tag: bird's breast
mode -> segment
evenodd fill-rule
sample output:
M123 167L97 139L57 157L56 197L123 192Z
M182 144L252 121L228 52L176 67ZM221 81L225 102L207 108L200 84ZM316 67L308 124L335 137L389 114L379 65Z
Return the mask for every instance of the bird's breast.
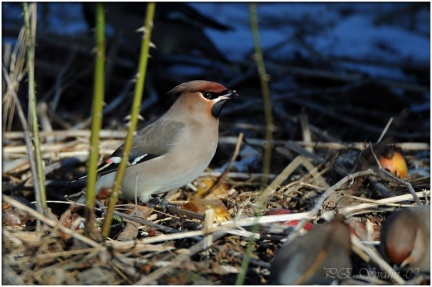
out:
M150 195L165 192L179 188L189 183L198 177L210 163L216 151L218 140L218 126L189 125L185 130L178 134L168 153L145 162L134 166L128 167L128 172L122 184L122 197L133 200L136 189L141 200L146 201Z

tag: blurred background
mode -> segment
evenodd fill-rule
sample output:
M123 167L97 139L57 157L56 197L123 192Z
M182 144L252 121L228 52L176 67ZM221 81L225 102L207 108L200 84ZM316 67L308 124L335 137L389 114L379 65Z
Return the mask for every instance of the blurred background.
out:
M409 115L387 134L396 142L429 142L430 132L430 3L258 3L259 33L271 91L275 129L274 138L284 140L301 140L299 117L305 116L311 128L313 141L376 141L391 117L397 117L403 110ZM237 135L241 130L247 138L264 138L265 126L261 88L255 62L248 3L177 3L157 3L152 37L153 47L149 64L141 113L145 120L140 122L139 128L161 115L174 101L164 95L175 85L194 79L207 79L237 90L241 96L238 101L228 104L222 114L221 135ZM37 3L36 74L38 104L44 103L54 129L79 129L88 127L93 93L94 43L94 3ZM106 3L107 41L106 86L104 122L104 129L124 129L133 94L133 80L137 69L142 33L137 31L144 23L146 3ZM21 4L2 2L3 60L4 70L10 72L11 56L23 23ZM3 130L21 129L17 120L4 120L12 109L4 105ZM21 85L18 91L24 104L27 97L26 85ZM7 86L3 80L3 94Z

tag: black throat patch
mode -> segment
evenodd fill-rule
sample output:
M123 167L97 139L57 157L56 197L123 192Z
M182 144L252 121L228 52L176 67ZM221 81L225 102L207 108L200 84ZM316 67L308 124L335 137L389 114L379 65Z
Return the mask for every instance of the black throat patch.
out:
M221 100L217 102L216 102L211 109L211 114L216 118L218 118L227 100Z

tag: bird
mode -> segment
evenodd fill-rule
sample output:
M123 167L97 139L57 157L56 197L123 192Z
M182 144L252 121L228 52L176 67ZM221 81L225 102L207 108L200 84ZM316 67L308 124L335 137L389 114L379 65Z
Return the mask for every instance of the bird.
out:
M269 280L271 284L279 285L308 284L329 284L336 280L348 279L351 275L351 263L350 259L351 243L350 232L347 226L343 221L341 215L337 215L332 222L324 223L315 227L305 235L281 247L276 254L274 259L271 264Z
M174 103L165 114L149 125L138 131L134 137L124 178L121 187L120 198L131 200L137 197L143 202L148 202L152 195L167 192L182 187L197 178L209 164L215 154L218 142L219 116L226 102L236 98L239 96L235 90L230 90L218 83L201 80L195 80L180 84L166 94L177 98ZM98 178L96 184L96 192L112 188L123 153L123 144L108 158L98 166Z
M430 272L430 206L426 205L404 208L391 214L383 224L380 236L380 252L389 263L399 265L401 269L416 268L420 271L425 272Z

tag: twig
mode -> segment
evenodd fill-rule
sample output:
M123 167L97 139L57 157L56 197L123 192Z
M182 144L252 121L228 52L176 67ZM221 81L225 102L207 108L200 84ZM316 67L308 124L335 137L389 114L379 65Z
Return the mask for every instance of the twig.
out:
M267 215L258 217L251 217L236 219L232 221L227 221L215 224L215 227L219 226L227 228L241 227L252 226L256 224L260 225L265 224L277 222L281 222L293 220L299 220L304 218L309 219L312 217L309 212L305 212L301 213L286 214L276 215Z
M380 134L382 130L380 128L373 126L365 126L363 122L358 121L355 117L344 116L319 104L313 103L303 99L307 96L320 95L331 95L349 92L352 89L363 86L365 83L372 82L369 80L365 80L340 87L336 87L328 88L324 90L320 89L315 89L283 93L283 95L272 95L272 102L287 102L311 109L335 119L335 120L352 125L364 130L369 130ZM224 111L224 114L237 114L241 111L248 111L252 108L261 105L264 102L260 99L253 99L255 100L250 100L242 104L231 107L227 107ZM415 132L411 133L393 132L390 134L402 138L425 138L425 132Z
M352 117L346 116L324 107L317 103L309 101L299 98L290 98L290 102L312 110L314 110L335 120L366 131L369 131L381 134L382 130L381 128L375 126L367 125L363 122L356 119ZM424 133L410 134L411 137L425 137L424 131ZM390 134L402 137L406 135L399 133L395 132Z
M378 253L371 248L370 248L362 244L362 243L356 236L352 235L351 236L351 241L353 245L366 253L374 262L378 264L381 269L386 272L386 275L391 277L389 278L393 279L397 284L403 284L406 282L399 275L398 273L393 270L389 264L383 260L381 256L377 254Z
M160 268L149 274L145 276L142 279L135 283L135 285L144 285L149 284L153 281L168 273L175 268L179 266L186 261L191 257L205 248L204 239L190 248L188 254L181 254L176 257L172 260L170 265ZM213 234L213 240L217 240L226 234L223 232Z
M147 109L157 102L159 98L157 93L151 80L151 77L149 77L147 88L147 89L149 92L148 96L142 103L140 107L140 111L143 111Z
M203 226L203 232L208 235L204 238L204 244L203 248L206 249L210 248L214 241L213 240L213 236L211 232L210 232L213 226L214 217L215 213L213 208L209 208L211 209L206 209L204 213L205 214L205 218Z
M103 109L102 115L105 115L110 112L116 108L121 104L124 103L124 100L128 94L134 82L131 78L131 80L126 82L126 83L119 94L106 106ZM89 116L89 117L79 123L75 125L70 129L74 130L78 130L82 129L86 127L90 124L91 120L91 116ZM123 139L126 135L126 131L118 131L124 133L124 136L122 136ZM100 137L102 137L103 130L101 130L100 133Z
M272 102L281 101L288 101L294 98L301 98L318 95L326 96L324 95L342 94L346 93L355 88L360 87L371 81L369 80L365 80L341 86L331 87L324 90L322 88L318 89L303 89L300 91L285 92L281 95L272 94ZM259 98L257 99L251 99L244 103L240 105L238 104L234 106L228 107L224 110L224 114L236 114L242 111L249 111L253 107L259 106L264 101Z
M264 148L263 163L263 172L264 176L262 179L262 185L266 184L268 180L267 174L271 173L270 172L271 164L271 159L272 147L271 143L273 138L273 132L275 128L273 123L272 108L272 102L270 94L269 81L269 76L266 72L266 68L265 66L259 33L258 22L258 18L257 7L256 3L250 3L249 6L250 24L253 37L254 47L255 51L254 54L254 58L256 62L261 86L262 94L264 105L264 109L266 124L266 128Z
M361 150L366 148L365 142L312 142L294 141L295 143L304 147L314 147L317 149L337 149L335 150L350 148L355 148ZM405 142L407 143L399 143L395 146L399 147L405 151L426 151L430 150L430 143ZM236 137L222 137L218 140L220 144L235 144L237 139ZM264 146L264 140L255 138L247 138L248 145L249 144L260 146ZM287 140L273 140L273 145L283 145L287 144Z
M127 136L123 148L122 158L119 165L110 197L110 199L104 222L102 228L102 233L105 238L108 237L112 218L116 203L118 198L119 192L128 162L130 152L133 142L133 138L137 123L144 86L144 81L146 77L147 68L152 28L153 28L153 20L155 12L155 3L151 2L147 5L146 17L144 22L145 28L145 35L142 41L140 57L137 74L137 81L135 86L134 97L131 110L131 118Z
M113 37L107 54L107 58L105 72L105 80L106 78L104 90L106 91L109 84L110 83L114 68L114 63L115 63L119 53L119 49L121 45L121 40L123 36L123 30L115 29L115 33Z
M303 111L300 116L300 124L302 133L302 137L303 141L308 142L313 142L312 139L312 133L310 128L308 119L307 114L306 115ZM312 153L313 151L313 147L306 147L306 149L307 151Z
M77 53L76 49L71 48L73 49L66 61L62 66L62 68L58 74L56 78L55 85L55 93L54 98L50 105L52 110L55 111L60 100L60 98L62 94L62 89L61 85L62 83L62 79L72 63L72 62L75 57Z
M72 230L61 225L57 222L47 217L27 206L10 197L6 195L3 195L2 199L9 204L14 207L20 210L52 227L57 228L61 231L89 245L104 251L105 247L103 247L96 242Z
M52 136L57 137L61 139L67 137L82 137L89 138L91 134L91 131L87 129L85 130L58 130L50 132L41 132L40 135L41 138L51 137ZM121 131L111 130L100 130L99 136L102 138L116 138L123 139L126 135L126 131L122 130ZM24 138L24 132L5 132L5 139L9 139L11 140Z
M367 170L354 173L343 178L335 184L329 188L321 195L320 199L316 202L314 206L308 213L309 217L301 219L299 223L295 227L288 237L286 243L292 241L303 227L307 220L314 217L318 214L321 209L323 204L328 197L334 193L343 185L349 181L351 181L358 177L361 177L369 175L374 174L374 172L371 168Z
M343 73L320 69L290 66L284 66L277 64L272 63L266 66L271 70L276 70L303 76L324 78L336 80L346 82L355 82L360 81L364 79L364 75L359 73ZM387 86L400 88L409 91L421 93L425 93L429 91L428 87L417 84L416 83L399 81L391 79L378 78L373 80L380 84Z
M34 158L34 155L32 143L28 125L25 116L20 102L15 92L16 91L11 91L12 96L15 98L17 110L18 110L18 115L20 119L23 129L25 136L26 149L29 159ZM33 175L37 175L37 170L36 163L34 160L30 160L30 168L32 172ZM35 190L38 190L40 186L39 184L38 177L34 176L33 181L35 185ZM43 213L43 209L40 205L38 211L42 213Z
M114 211L114 214L120 217L133 221L137 222L143 225L146 225L159 230L169 233L179 233L179 230L165 226L157 224L153 222L145 220L141 218L140 218L117 211ZM104 206L99 202L97 200L96 204L97 204L99 208L103 208L106 209L106 206Z
M251 180L252 179L256 179L256 180L260 179L263 175L262 173L252 173L232 172L228 172L226 176L230 178L243 179L247 179ZM222 173L221 172L213 171L211 172L204 172L200 175L203 176L221 176ZM272 178L276 177L276 175L274 174L270 174L269 177Z
M27 51L26 55L28 74L28 100L30 124L33 134L33 139L34 157L30 157L30 162L35 161L35 169L32 169L32 175L35 185L35 195L37 203L37 208L39 212L45 215L47 207L46 201L45 182L45 176L43 172L43 162L41 154L41 146L39 134L39 129L37 116L36 99L35 74L35 57L36 35L36 3L31 4L23 3L26 37L26 41Z
M219 187L225 177L226 177L230 170L233 163L237 157L240 150L241 144L243 141L243 133L240 133L238 137L234 152L231 158L231 159L223 172L218 178L216 182L212 185L210 189L203 194L202 197L204 197L207 195L212 193L215 189Z
M105 92L105 68L106 46L105 39L105 11L102 3L96 3L96 30L95 53L96 51L95 67L93 79L93 101L91 115L92 113L90 144L89 159L87 167L86 198L85 216L86 220L85 228L87 235L95 238L100 237L99 232L95 232L94 212L96 193L97 169L99 161L99 132L102 126L102 117L103 103Z
M338 209L338 212L344 215L348 215L352 214L357 211L381 205L389 205L394 206L394 202L395 203L403 201L414 200L413 194L406 194L387 198L382 199L369 203L361 203L357 205L345 207ZM334 213L334 211L326 211L320 216L326 220L330 220ZM426 197L430 196L430 190L426 191L418 192L417 195L419 197ZM362 201L362 198L358 199Z
M303 156L298 156L291 162L290 162L280 174L262 193L258 199L256 204L259 206L263 205L269 198L273 194L277 187L279 187L286 178L290 176L295 169L302 164L303 164L313 177L317 183L321 184L322 188L328 188L328 185L324 178L318 173L316 168Z
M370 148L375 160L379 167L379 170L389 177L402 184L405 185L413 196L416 203L420 205L422 204L415 191L410 183L399 178L394 175L385 169L383 168L376 155L373 149L372 145L370 145ZM377 174L380 175L380 173Z
M7 264L6 260L4 258L2 261L2 283L6 285L25 285L26 283L21 277L21 276L17 274L13 268Z
M17 93L19 89L19 84L26 74L25 60L25 56L26 48L24 37L25 32L25 28L23 26L20 30L17 40L17 42L13 50L10 61L9 74L4 65L3 67L3 73L4 79L7 84L7 89L5 95L3 99L3 115L4 131L11 130L15 110L16 100L13 94Z
M391 117L386 125L379 138L377 142L378 143L380 143L386 134L389 128L393 121L393 117Z
M314 147L318 149L335 149L337 150L347 148L354 148L362 150L366 147L364 142L314 142L294 141L295 143L304 147ZM90 130L57 130L50 132L40 132L40 137L44 138L53 136L58 138L59 140L66 137L81 137L90 138ZM405 151L425 151L430 150L430 143L414 142L403 142L396 145ZM125 130L101 130L99 134L100 138L111 138L124 139L127 133ZM13 132L4 132L4 138L7 139L12 140L24 138L24 133L15 131ZM219 144L231 144L235 145L237 143L238 137L225 136L219 138ZM247 142L253 145L263 146L264 142L264 139L252 138L248 138ZM272 140L273 145L283 145L288 142L285 140Z
M326 199L338 189L340 189L342 185L343 185L349 181L353 181L354 179L358 177L362 177L374 174L374 172L372 169L368 169L368 170L357 172L347 176L343 178L324 192L314 207L310 212L311 214L316 215L317 215L322 207L322 206Z
M305 157L313 160L319 162L317 163L326 164L328 163L321 157L315 153L309 152L305 149L304 149L298 144L292 141L288 141L285 145L285 147ZM344 167L340 164L336 162L332 164L332 168L338 173L342 176L346 176L348 173ZM288 151L283 147L277 147L276 150L280 153L288 157ZM310 172L312 170L305 165L306 169L307 167ZM328 188L328 185L324 185L324 187ZM322 181L320 182L324 182L326 181Z
M93 68L90 64L88 67L76 73L71 74L66 76L64 80L64 85L63 83L62 90L64 91L71 86L73 86L79 80L89 75ZM41 101L49 101L50 97L55 94L56 90L56 86L54 86L50 89L49 89L41 99ZM38 60L39 66L41 66L40 60ZM57 39L56 45L60 43ZM72 47L76 50L77 48L76 46Z

